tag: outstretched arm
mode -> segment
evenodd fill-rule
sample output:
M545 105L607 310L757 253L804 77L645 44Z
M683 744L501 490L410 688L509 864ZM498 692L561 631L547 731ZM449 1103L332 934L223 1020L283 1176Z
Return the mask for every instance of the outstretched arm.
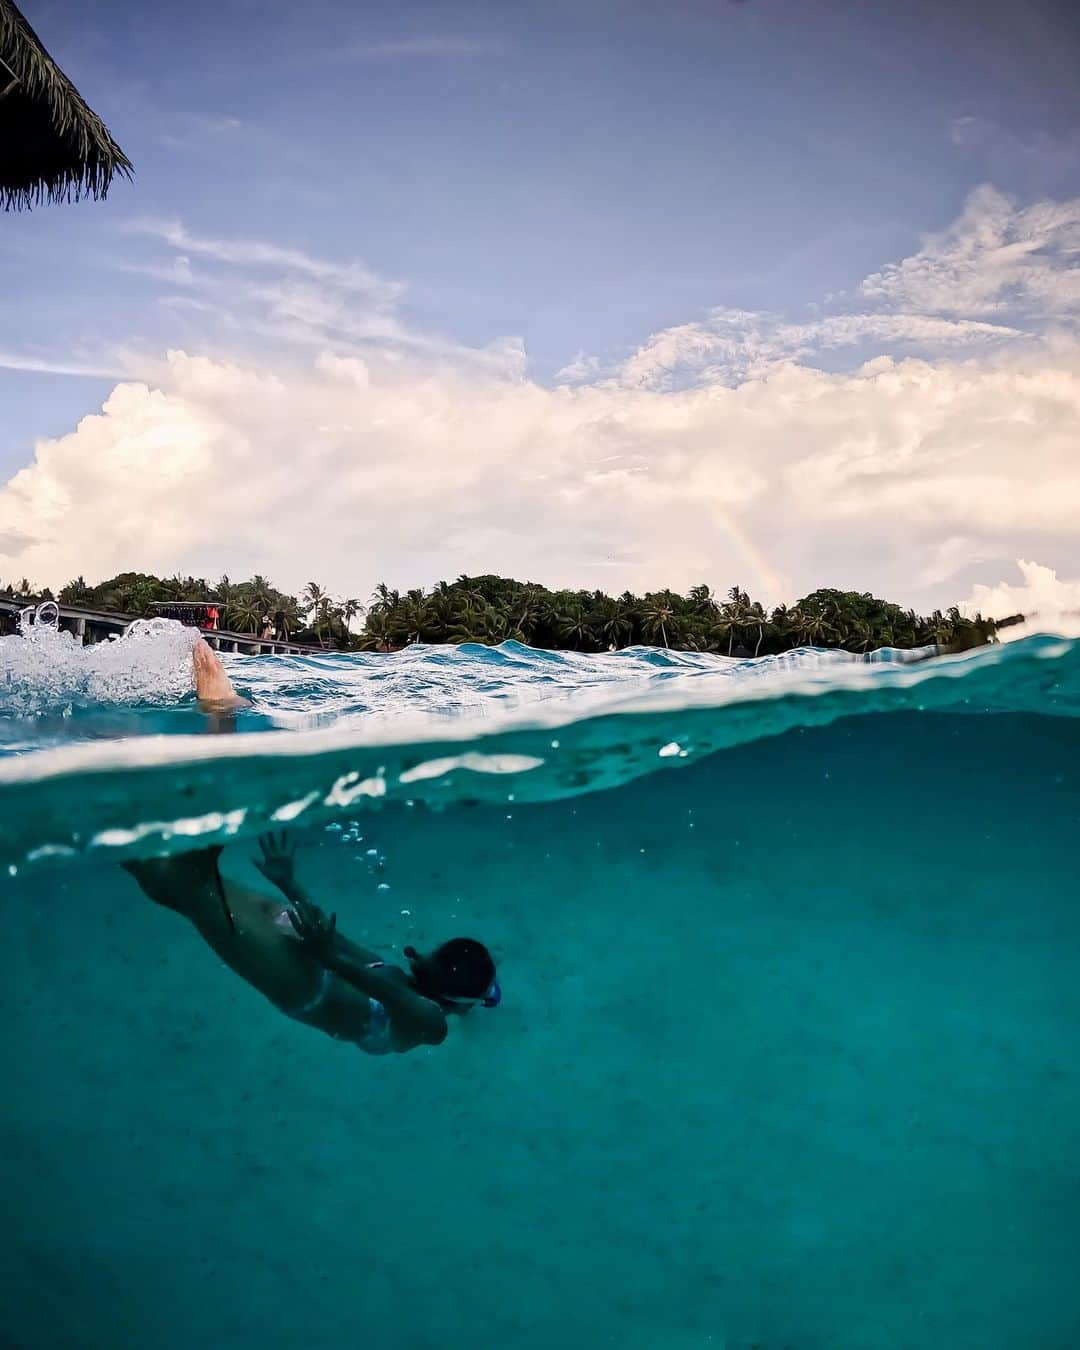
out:
M335 914L328 917L308 896L295 876L295 845L285 832L260 836L261 857L255 859L256 866L289 900L289 916L298 937L326 968L365 994L380 1001L390 1014L397 1034L415 1041L438 1044L446 1037L446 1017L435 1004L416 993L405 980L400 969L388 965L374 952L345 938L337 931Z
M263 834L259 840L261 856L254 859L256 867L279 889L289 902L293 924L298 936L311 945L332 946L338 956L350 955L358 962L375 968L383 965L377 953L348 940L336 929L336 914L328 917L314 902L296 877L295 866L296 844L286 831Z

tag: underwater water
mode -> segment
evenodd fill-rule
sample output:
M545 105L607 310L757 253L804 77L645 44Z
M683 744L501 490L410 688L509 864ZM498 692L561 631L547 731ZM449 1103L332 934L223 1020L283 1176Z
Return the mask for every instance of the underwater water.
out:
M749 1350L1071 1350L1080 1343L1080 868L1080 643L1038 635L962 657L864 662L811 652L758 663L639 649L597 658L505 648L415 649L393 656L226 657L232 678L258 702L227 735L196 710L188 685L189 634L159 625L99 649L47 632L0 640L0 882L3 886L0 1345L16 1347L464 1350L464 1346ZM457 1020L445 1045L377 1060L288 1019L225 968L184 920L147 902L119 861L225 841L224 874L265 888L250 862L260 830L285 824L299 832L301 877L347 933L389 954L465 932L487 941L498 959L503 1005Z

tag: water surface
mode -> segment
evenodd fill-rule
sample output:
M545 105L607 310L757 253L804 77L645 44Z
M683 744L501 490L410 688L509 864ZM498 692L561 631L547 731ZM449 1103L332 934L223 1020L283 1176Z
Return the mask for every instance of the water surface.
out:
M1080 1342L1080 1218L1077 873L1080 646L1048 636L918 665L804 653L760 663L641 650L595 658L502 648L417 649L392 657L230 658L232 675L258 702L231 734L209 733L186 685L187 635L153 630L103 649L78 649L59 636L0 640L0 864L4 878L2 1190L7 1255L0 1278L5 1343L30 1347L418 1347L789 1347L793 1350L1044 1350ZM125 856L226 842L226 874L260 884L249 859L259 830L285 822L302 833L301 871L347 931L390 953L466 931L487 940L499 959L504 1005L458 1024L443 1047L375 1061L289 1021L223 967L182 920L149 904L117 864Z

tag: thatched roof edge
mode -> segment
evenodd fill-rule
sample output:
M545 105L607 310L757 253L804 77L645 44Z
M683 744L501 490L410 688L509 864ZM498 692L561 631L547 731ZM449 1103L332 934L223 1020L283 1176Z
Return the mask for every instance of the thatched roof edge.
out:
M131 179L134 167L111 136L103 121L85 102L75 87L48 53L35 32L11 0L0 0L0 77L0 109L5 88L12 81L5 64L17 81L14 88L46 105L58 138L71 146L71 162L40 177L36 182L18 186L0 186L0 197L4 210L26 208L47 202L76 201L85 196L104 198L115 173Z

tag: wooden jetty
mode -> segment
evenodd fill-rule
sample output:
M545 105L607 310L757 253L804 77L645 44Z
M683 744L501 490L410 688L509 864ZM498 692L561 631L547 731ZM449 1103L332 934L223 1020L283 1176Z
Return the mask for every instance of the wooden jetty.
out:
M37 598L8 598L0 595L0 632L15 632L19 616L26 609L34 609L42 603L54 603L59 612L59 628L74 634L85 646L122 636L138 616L54 602L44 602ZM268 654L324 654L331 649L287 640L262 639L252 634L237 633L226 630L198 630L210 645L218 651L255 655Z

